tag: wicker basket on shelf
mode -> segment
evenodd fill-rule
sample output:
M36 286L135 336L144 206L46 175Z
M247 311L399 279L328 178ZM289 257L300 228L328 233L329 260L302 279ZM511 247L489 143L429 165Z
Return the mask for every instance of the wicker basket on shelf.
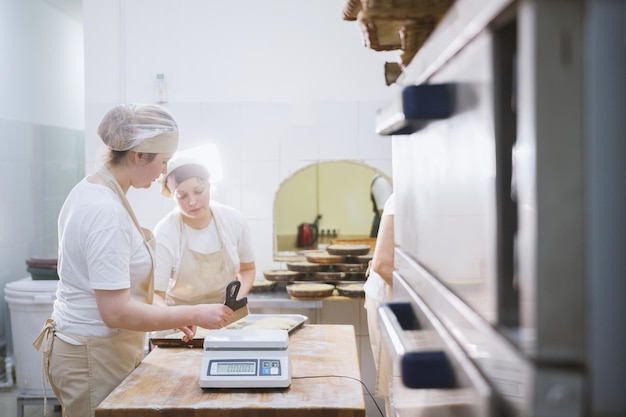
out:
M443 17L452 5L455 0L348 0L343 10L343 20L358 21L365 46L378 51L402 50L398 64L403 67L407 66Z

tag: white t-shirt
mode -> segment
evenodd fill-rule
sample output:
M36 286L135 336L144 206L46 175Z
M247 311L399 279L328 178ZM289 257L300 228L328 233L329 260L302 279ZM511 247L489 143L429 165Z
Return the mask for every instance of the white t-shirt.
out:
M205 229L197 230L183 224L184 232L181 236L181 214L178 208L174 209L157 224L154 230L157 246L157 263L155 275L155 290L166 292L170 277L175 277L179 269L183 250L186 244L191 250L201 253L207 254L215 252L222 248L216 228L216 221L220 228L220 233L229 255L235 264L237 274L240 269L240 264L254 261L254 255L252 237L246 220L242 213L235 209L211 200L210 205L215 219Z
M81 336L107 336L117 332L104 324L96 304L94 290L114 290L130 288L132 278L146 277L151 271L152 261L142 235L137 228L117 195L107 186L91 183L84 179L69 193L61 209L58 221L59 247L58 271L60 279L56 295L52 317L60 331Z
M387 300L390 296L390 287L378 273L372 269L363 287L367 297L374 299L380 302ZM387 200L384 207L383 212L381 217L392 215L394 215L395 209L395 200L392 193Z

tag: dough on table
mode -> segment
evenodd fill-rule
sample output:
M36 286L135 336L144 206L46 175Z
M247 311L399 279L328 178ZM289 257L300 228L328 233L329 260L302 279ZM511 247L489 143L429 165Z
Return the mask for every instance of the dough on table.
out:
M297 321L291 318L283 317L268 317L255 321L251 323L246 322L245 318L237 321L226 327L230 329L264 329L287 330L291 329L295 325L297 324Z
M289 330L299 323L297 320L287 317L282 317L277 316L273 317L266 317L259 320L247 322L245 317L225 327L225 329L262 329ZM198 326L194 339L203 339L211 330L199 327ZM181 339L185 334L181 331L176 331L165 336L166 339Z

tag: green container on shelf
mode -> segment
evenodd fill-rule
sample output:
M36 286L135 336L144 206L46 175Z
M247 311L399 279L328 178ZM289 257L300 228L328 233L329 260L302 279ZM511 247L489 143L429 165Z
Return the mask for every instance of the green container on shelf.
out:
M47 268L38 268L28 267L27 270L30 273L33 280L58 280L59 278L56 267L55 269Z

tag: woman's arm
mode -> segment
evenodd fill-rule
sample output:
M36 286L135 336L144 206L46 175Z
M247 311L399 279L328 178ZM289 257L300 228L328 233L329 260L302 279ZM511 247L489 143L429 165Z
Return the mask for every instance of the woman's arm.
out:
M394 216L390 214L391 215L383 215L380 225L371 266L373 270L380 275L387 284L391 286L393 281L392 275L394 268L394 251L395 247L394 230Z
M166 330L194 326L198 326L208 329L218 329L227 324L234 311L222 304L207 304L172 306L164 306L149 304L131 300L129 288L119 290L95 290L95 297L99 312L106 325L111 328L120 328L138 331L147 331Z
M240 265L240 270L236 278L241 282L241 287L239 293L240 296L244 296L248 294L254 282L256 273L256 269L255 262L249 262L245 263L241 262Z
M195 335L197 330L197 326L193 325L189 326L184 326L177 329L184 333L183 340L184 342L188 342L193 339ZM163 291L157 291L155 290L153 298L153 304L159 306L167 307L167 304L165 300L167 294Z

